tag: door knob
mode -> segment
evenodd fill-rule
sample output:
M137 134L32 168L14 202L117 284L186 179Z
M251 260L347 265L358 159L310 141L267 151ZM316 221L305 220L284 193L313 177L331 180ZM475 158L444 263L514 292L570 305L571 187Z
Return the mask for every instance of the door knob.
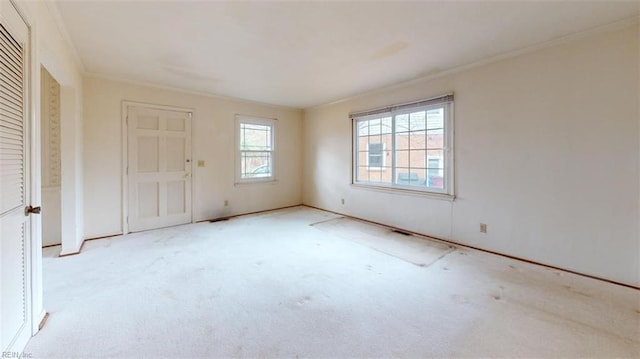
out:
M31 214L41 214L41 206L33 207L30 205L26 207L25 208L25 216L27 216Z

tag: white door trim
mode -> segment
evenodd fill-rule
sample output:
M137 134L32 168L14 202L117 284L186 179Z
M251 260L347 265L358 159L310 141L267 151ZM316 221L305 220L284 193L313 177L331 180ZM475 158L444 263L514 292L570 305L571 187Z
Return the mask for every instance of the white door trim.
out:
M129 107L145 107L151 109L164 110L182 112L187 112L191 114L191 132L190 134L192 143L189 155L190 160L191 184L191 222L194 223L194 207L195 209L193 185L195 176L194 173L193 146L193 133L195 113L194 109L189 108L154 104L124 100L122 102L121 122L122 140L121 172L122 204L121 210L122 214L121 223L122 233L127 234L130 232L128 223L129 209L129 177L127 172L128 164L128 124L127 119Z

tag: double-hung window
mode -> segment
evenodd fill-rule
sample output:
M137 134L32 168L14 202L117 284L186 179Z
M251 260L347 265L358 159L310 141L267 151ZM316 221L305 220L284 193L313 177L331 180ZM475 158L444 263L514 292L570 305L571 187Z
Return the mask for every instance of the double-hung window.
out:
M405 104L351 114L353 122L353 183L359 185L394 188L453 196L453 94L438 97Z
M236 118L236 133L237 145L236 168L236 182L244 182L267 181L275 179L274 168L274 149L276 121L272 119L258 118L238 115Z

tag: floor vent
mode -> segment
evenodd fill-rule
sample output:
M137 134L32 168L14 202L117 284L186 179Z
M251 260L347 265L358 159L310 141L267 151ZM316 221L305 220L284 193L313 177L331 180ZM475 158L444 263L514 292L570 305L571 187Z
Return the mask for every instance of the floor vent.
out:
M227 217L222 217L224 218L219 218L210 220L207 222L212 223L224 221L228 221L230 219Z
M404 231L399 229L392 229L391 231L395 233L401 234L407 236L412 236L413 234L409 232Z

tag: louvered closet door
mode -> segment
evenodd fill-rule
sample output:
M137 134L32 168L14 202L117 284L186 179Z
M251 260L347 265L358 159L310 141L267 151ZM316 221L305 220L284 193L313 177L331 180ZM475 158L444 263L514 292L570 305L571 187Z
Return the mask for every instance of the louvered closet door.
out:
M0 254L0 313L1 323L0 332L1 348L2 352L21 350L31 335L29 301L30 293L27 267L29 262L28 250L30 243L29 218L24 213L25 206L29 203L28 173L26 103L26 54L28 33L26 26L10 3L5 0L0 0L0 229L1 233Z

